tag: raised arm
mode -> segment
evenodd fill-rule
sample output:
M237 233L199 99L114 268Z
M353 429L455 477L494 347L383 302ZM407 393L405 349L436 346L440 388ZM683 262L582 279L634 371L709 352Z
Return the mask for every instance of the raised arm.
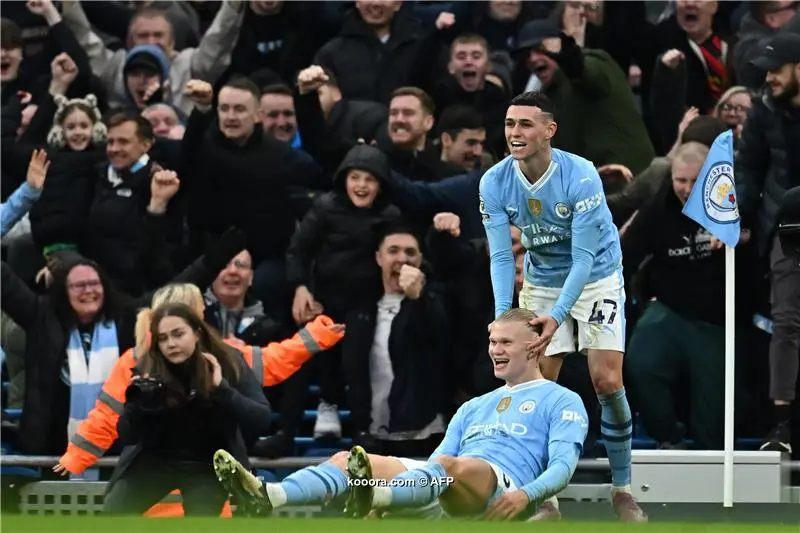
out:
M193 50L191 58L191 76L214 84L231 63L231 54L235 46L240 34L246 3L240 0L228 0L223 2L212 23L202 38L197 48Z
M33 205L40 196L50 164L47 158L47 153L43 150L34 150L29 165L26 178L26 182L19 186L3 205L0 211L0 236L5 236L22 217L29 212Z

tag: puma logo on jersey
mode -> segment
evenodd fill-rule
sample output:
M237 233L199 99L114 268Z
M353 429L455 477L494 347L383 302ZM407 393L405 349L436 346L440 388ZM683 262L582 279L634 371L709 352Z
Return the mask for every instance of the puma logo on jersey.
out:
M580 201L576 203L575 208L575 213L580 213L587 212L601 205L603 199L603 195L601 192L586 199Z

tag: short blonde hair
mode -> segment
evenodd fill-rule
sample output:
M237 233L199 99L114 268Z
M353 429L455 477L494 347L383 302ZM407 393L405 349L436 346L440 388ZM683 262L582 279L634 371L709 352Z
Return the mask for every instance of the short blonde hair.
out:
M536 313L528 309L522 308L513 308L504 312L497 317L494 322L517 322L529 325L530 321L537 317ZM541 326L534 327L530 328L538 334L542 334L542 330Z
M150 331L154 309L169 303L179 303L187 305L200 316L203 316L205 309L205 303L201 292L196 285L187 283L174 283L163 286L154 293L151 302L151 307L142 309L137 315L135 327L135 355L144 353L149 350L151 343Z

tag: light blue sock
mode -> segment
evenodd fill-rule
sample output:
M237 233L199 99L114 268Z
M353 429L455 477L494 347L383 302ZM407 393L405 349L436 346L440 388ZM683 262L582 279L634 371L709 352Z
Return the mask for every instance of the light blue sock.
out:
M624 386L613 393L607 395L598 393L598 399L602 408L601 417L601 435L605 444L612 473L612 488L624 488L629 489L631 482L631 467L632 455L631 451L632 429L633 424L630 408L626 396Z
M442 464L431 462L421 468L409 470L395 477L394 480L411 480L404 483L395 482L391 488L391 507L421 507L436 501L441 494L447 489L448 485L446 481L448 475Z
M348 478L345 472L328 461L319 465L304 468L291 474L279 484L286 497L285 504L292 505L310 503L318 503L335 497L348 491Z

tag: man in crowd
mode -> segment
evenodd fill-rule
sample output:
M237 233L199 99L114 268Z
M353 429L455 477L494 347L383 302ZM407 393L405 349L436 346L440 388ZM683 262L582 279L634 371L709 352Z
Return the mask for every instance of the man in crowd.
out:
M770 371L770 397L774 402L773 427L760 449L791 452L791 407L794 400L799 361L800 343L800 266L796 260L784 252L775 233L778 212L786 191L799 183L800 161L792 155L800 144L800 35L785 29L777 34L754 64L766 72L767 87L762 95L753 99L753 103L735 160L737 195L744 230L740 242L747 242L752 232L760 255L769 260L771 276L771 295L773 330L769 351Z

